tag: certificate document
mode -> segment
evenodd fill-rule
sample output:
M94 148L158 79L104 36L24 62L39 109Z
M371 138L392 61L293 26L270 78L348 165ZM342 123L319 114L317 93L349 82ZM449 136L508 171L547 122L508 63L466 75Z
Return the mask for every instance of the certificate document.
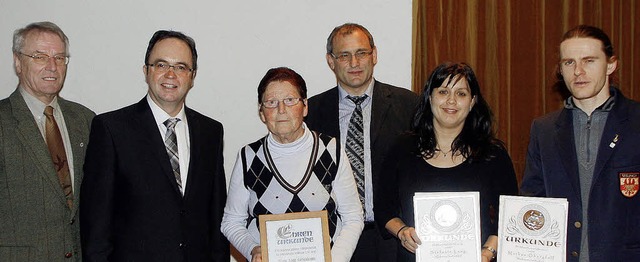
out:
M275 215L259 215L260 229L262 261L267 262L331 262L330 245L330 239L328 231L328 221L327 210L321 211L279 214Z
M479 198L479 192L444 192L440 193L415 193L414 202L415 230L422 243L416 251L416 261L438 261L459 262L481 261Z
M564 198L547 198L512 196L500 196L499 232L498 253L498 261L526 261L545 262L566 261L566 236L568 213L568 201Z

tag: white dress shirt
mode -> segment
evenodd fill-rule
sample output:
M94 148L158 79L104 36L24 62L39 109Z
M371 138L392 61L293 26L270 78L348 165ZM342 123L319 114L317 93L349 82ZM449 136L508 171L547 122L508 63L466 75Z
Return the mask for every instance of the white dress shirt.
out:
M175 130L178 147L179 166L182 185L181 192L183 195L186 190L190 158L190 140L188 122L184 110L184 103L178 114L174 117L172 117L163 110L147 95L147 102L148 102L152 112L163 142L165 139L167 128L164 124L165 121L170 118L175 118L180 119L175 126Z

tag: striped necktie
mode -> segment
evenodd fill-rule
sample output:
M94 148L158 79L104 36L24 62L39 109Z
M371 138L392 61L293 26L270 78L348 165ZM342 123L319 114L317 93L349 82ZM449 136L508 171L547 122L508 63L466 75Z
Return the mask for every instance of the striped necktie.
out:
M366 94L361 96L347 96L347 98L354 102L356 106L351 116L346 139L346 153L349 159L354 175L361 203L364 208L365 202L365 190L364 145L364 130L363 115L361 105L363 101L367 98Z
M169 158L170 156L170 161L172 168L179 190L183 193L183 189L181 179L179 163L179 159L177 139L175 131L175 127L177 123L181 119L175 118L170 118L162 123L166 126L167 130L165 134L165 145Z

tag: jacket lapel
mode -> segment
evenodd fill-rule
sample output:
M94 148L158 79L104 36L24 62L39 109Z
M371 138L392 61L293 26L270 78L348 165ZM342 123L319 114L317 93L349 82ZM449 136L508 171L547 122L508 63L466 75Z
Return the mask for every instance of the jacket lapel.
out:
M318 110L316 113L321 115L319 117L315 117L316 121L323 121L322 125L326 126L325 130L316 130L333 137L340 138L339 113L339 102L340 96L337 85L330 91L331 93L327 95L325 100L320 103L321 106L326 106L326 110Z
M188 172L188 176L187 183L185 189L184 195L184 199L186 199L191 191L193 187L194 183L198 183L198 177L196 176L197 172L193 169L198 166L197 163L201 159L193 156L201 156L201 146L205 145L199 140L204 134L199 133L203 130L200 126L199 118L196 117L194 112L189 108L185 106L185 115L189 126L190 154L191 157L189 161ZM208 159L205 161L209 161Z
M558 155L564 159L561 162L570 180L571 186L576 194L580 196L580 189L577 158L576 154L573 130L572 115L570 111L565 109L561 111L561 112L556 123L556 130L555 143L558 147L559 150Z
M145 140L152 153L157 160L157 162L160 167L165 178L170 180L170 182L176 194L183 196L180 192L174 175L170 163L169 157L164 143L156 125L155 119L145 96L137 105L136 110L135 123L139 123L140 132L136 132L140 139Z
M71 215L75 214L79 205L80 195L80 187L83 177L83 165L85 157L85 152L89 137L88 138L89 132L87 128L91 125L87 123L85 118L80 116L72 107L70 103L58 96L58 103L61 107L61 111L64 116L65 125L68 131L69 138L71 145L74 167L74 184L75 186L73 191L74 197L74 203Z
M66 206L66 198L53 167L52 160L45 142L31 112L28 108L24 99L18 90L16 90L10 95L9 99L11 103L13 116L18 122L17 128L19 133L18 136L21 142L32 156L34 160L34 165L40 170L39 175L40 173L50 186L51 190L55 191L59 197L58 200Z
M624 128L628 121L627 107L626 100L619 92L616 103L616 104L609 114L604 128L598 151L596 164L594 170L593 184L595 184L602 174L603 169L608 163L616 147L615 146L616 143L624 143L625 135L629 128Z
M389 101L389 97L391 94L389 90L379 82L374 80L374 86L372 102L372 111L370 132L370 136L371 148L375 147L375 143L377 139L381 129L383 128L383 124L386 120L387 113L391 105Z

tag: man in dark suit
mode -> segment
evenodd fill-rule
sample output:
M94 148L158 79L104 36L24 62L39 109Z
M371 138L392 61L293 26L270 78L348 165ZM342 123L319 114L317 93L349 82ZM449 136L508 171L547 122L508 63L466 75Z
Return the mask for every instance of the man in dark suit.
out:
M532 125L525 172L520 191L524 195L566 198L569 203L567 238L567 261L638 261L640 253L640 198L638 194L640 171L640 104L624 97L620 90L611 85L610 78L618 64L609 38L601 29L583 25L572 29L564 35L560 45L560 59L557 72L558 81L567 87L572 95L565 102L564 108L535 120Z
M58 97L64 83L69 59L68 38L58 26L50 22L36 22L15 31L13 38L13 56L15 71L19 80L17 89L7 98L0 101L0 261L80 261L80 234L77 220L79 189L83 174L82 169L91 120L95 114L84 106Z
M148 87L148 95L136 104L111 112L96 116L92 124L85 166L80 216L83 253L84 261L229 261L229 244L219 230L226 198L226 189L223 165L223 129L221 124L185 106L186 95L192 87L197 70L197 54L194 40L180 32L170 31L157 31L150 40L146 54L143 69Z
M384 228L377 228L374 222L373 194L376 190L376 181L381 174L382 165L388 150L398 134L408 129L418 100L418 96L408 90L379 82L373 79L373 69L377 61L377 50L372 37L367 29L357 24L348 23L334 28L327 40L327 63L336 76L337 86L309 99L308 115L305 120L310 129L339 138L346 150L352 166L365 212L365 226L351 261L396 261L397 244L395 238L391 238ZM360 116L353 119L360 119L361 126L360 133L364 143L359 146L349 146L355 138L348 135L353 115Z

